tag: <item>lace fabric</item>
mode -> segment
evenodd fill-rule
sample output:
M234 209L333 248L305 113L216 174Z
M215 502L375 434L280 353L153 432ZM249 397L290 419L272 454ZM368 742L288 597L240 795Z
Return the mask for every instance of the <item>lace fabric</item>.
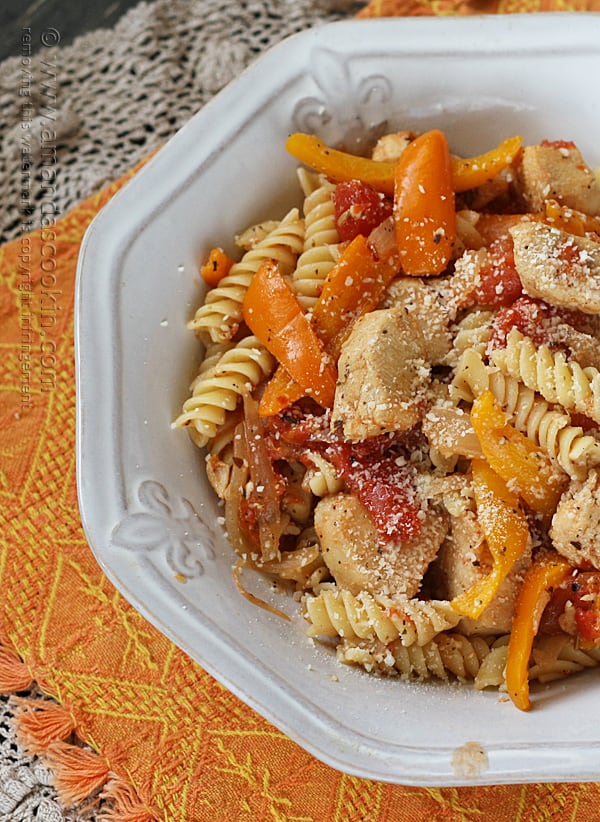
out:
M348 16L357 6L347 0L160 0L150 4L143 2L128 12L113 29L99 30L83 36L64 49L51 45L31 53L33 40L39 40L41 33L23 29L19 55L0 64L0 107L1 115L0 195L3 205L0 241L10 239L52 217L56 217L110 181L120 176L150 151L161 145L218 91L241 72L258 55L281 39L314 25Z
M23 29L20 55L0 63L0 197L3 205L0 223L0 243L49 223L110 181L118 178L152 150L160 146L200 108L261 53L285 37L314 25L350 16L359 6L345 0L158 0L152 3L141 3L126 14L113 29L91 32L64 48L50 45L30 53L31 42L41 33ZM11 722L14 707L10 697L0 696L0 822L95 822L104 805L92 801L89 807L64 809L52 787L52 774L37 757L29 757L17 744ZM26 696L36 698L35 690Z
M95 808L93 804L86 808L70 809L62 808L52 784L52 773L38 757L26 755L17 742L11 720L13 712L13 705L10 697L0 695L0 822L29 822L34 819L38 822L96 822ZM32 699L39 695L35 690L27 695Z

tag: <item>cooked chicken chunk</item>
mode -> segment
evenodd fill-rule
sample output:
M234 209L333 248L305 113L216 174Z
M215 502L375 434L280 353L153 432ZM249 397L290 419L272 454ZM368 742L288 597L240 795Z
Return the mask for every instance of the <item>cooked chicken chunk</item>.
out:
M543 212L545 199L554 199L567 206L592 215L600 215L600 186L594 174L586 164L579 150L574 146L550 145L529 145L523 148L517 168L517 179L520 190L527 207L534 212Z
M348 590L355 595L362 591L378 594L414 596L429 565L434 558L447 532L447 516L432 509L425 514L421 534L403 542L382 543L366 510L357 498L350 494L342 493L323 498L315 508L315 528L320 540L324 561L340 587Z
M553 305L580 309L584 313L593 314L600 313L600 244L587 238L575 236L541 223L524 221L509 229L514 241L514 254L517 271L527 294L544 300Z
M600 339L594 334L586 333L575 328L567 323L557 323L550 326L548 337L548 344L552 347L556 345L566 346L573 357L583 369L590 366L600 370Z
M398 277L392 282L382 303L382 308L399 307L404 307L410 316L420 328L425 344L426 358L433 366L442 363L452 346L452 337L449 329L450 317L448 310L441 297L437 288L429 282L417 277Z
M600 472L596 469L592 469L584 481L573 480L561 498L553 518L550 534L555 549L573 564L579 566L588 562L600 571Z
M492 566L492 558L475 514L467 510L461 517L451 517L450 533L441 548L434 569L435 595L450 599L464 592L483 577L490 573ZM478 619L463 618L459 625L459 630L468 635L498 635L510 631L514 609L515 600L521 585L524 574L531 562L530 550L517 561L490 604Z
M440 300L445 306L450 316L451 320L455 320L459 312L470 300L471 295L481 282L481 272L491 259L488 250L484 248L479 249L468 249L456 260L454 272L451 276L439 278L437 284Z
M430 379L430 368L425 356L425 343L419 327L404 308L374 310L360 318L342 348L338 364L338 382L332 416L332 425L343 425L344 436L354 442L387 432L408 430L420 419L426 392Z

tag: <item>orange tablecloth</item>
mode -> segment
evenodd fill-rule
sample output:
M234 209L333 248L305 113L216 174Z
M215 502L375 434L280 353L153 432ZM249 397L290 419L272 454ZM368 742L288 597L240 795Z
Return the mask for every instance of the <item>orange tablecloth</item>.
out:
M143 822L147 820L244 822L307 820L389 822L424 820L586 820L599 819L600 785L541 784L482 788L432 789L395 786L343 775L320 763L234 697L140 617L103 577L86 544L77 509L74 454L75 400L72 299L79 243L90 220L124 181L119 181L74 209L52 227L53 265L41 268L41 249L50 237L37 232L0 248L0 591L0 691L24 691L34 680L50 698L45 703L22 701L17 719L20 738L52 764L62 800L77 803L98 790L115 800L114 822ZM600 10L600 1L572 0L374 0L360 16L564 10ZM53 318L52 328L41 328L44 304Z

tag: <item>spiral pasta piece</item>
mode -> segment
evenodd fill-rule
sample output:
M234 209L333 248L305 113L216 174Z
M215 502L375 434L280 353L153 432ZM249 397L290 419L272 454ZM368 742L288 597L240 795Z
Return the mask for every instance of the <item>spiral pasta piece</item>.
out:
M336 187L324 178L320 178L320 185L305 197L304 204L305 226L305 235L303 249L298 259L293 275L293 284L298 300L305 310L310 309L316 302L326 276L333 266L338 254L339 237L335 220L335 211L332 195Z
M450 674L462 681L475 681L485 660L490 653L490 645L484 637L468 637L453 632L440 634L423 645L414 644L407 647L398 641L386 644L371 640L346 640L337 647L337 659L345 663L359 665L368 671L391 675L398 675L403 679L414 679L425 680L436 678L448 682Z
M467 348L460 354L454 371L454 375L449 388L449 397L456 406L461 402L472 403L474 398L487 389L489 382L488 370L477 348Z
M240 398L251 392L261 381L272 373L275 363L274 359L254 336L249 336L221 355L216 364L204 372L194 381L192 395L184 402L182 412L172 424L173 427L191 426L194 430L194 442L201 447L205 446L216 434L218 430L225 422L227 412L235 410Z
M493 313L488 310L478 309L470 312L459 322L454 327L454 335L452 348L445 358L445 364L455 367L464 353L469 350L475 350L484 354L491 336Z
M365 591L355 596L348 591L333 587L324 589L315 597L307 596L304 602L306 617L310 623L308 634L314 636L340 637L344 639L377 639L386 644L398 640L403 646L424 645L440 632L456 626L461 618L447 601L438 600L426 601L404 598L374 597Z
M263 262L272 259L277 261L283 275L290 275L294 269L298 255L302 252L304 240L304 221L300 217L298 209L292 209L277 226L263 239L243 255L241 260L233 265L228 273L217 286L207 292L204 303L198 308L193 319L188 323L188 327L202 338L207 338L215 342L221 342L234 338L243 316L243 301L251 279Z
M319 454L315 452L308 452L305 456L311 462L312 466L308 468L305 474L303 483L315 496L320 498L332 494L340 492L344 487L344 481L337 476L334 466L327 460Z
M501 371L521 381L529 388L541 394L548 402L560 405L566 410L583 414L600 424L600 371L592 366L583 368L575 361L568 361L563 351L552 352L547 345L536 346L532 340L513 327L507 337L506 347L492 351L492 360Z
M536 639L532 653L532 657L528 673L529 680L544 683L560 679L588 668L597 667L600 663L600 647L586 649L578 647L576 641L571 637L557 636L545 636Z
M584 479L590 467L600 464L600 441L592 435L584 433L582 427L572 425L570 415L551 405L536 392L517 379L500 371L487 369L479 352L465 352L463 366L460 373L461 386L466 386L474 398L489 389L510 419L515 428L523 433L550 456L573 479ZM464 389L463 396L468 392Z

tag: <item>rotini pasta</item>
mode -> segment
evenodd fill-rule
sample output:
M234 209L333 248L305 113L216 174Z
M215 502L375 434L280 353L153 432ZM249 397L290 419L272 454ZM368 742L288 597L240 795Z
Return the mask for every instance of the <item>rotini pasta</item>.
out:
M546 186L558 201L568 201L570 183L582 173L580 155L561 145L525 146L511 137L498 158L500 175L482 185L477 162L456 163L452 179L433 177L430 169L447 165L425 162L419 171L425 178L414 201L391 179L374 185L338 174L343 152L332 158L320 142L315 169L298 168L298 207L279 222L258 222L236 238L244 255L206 295L189 326L207 350L174 427L187 427L195 444L206 449L207 478L224 503L226 531L242 566L266 573L299 601L308 636L334 648L340 662L401 679L456 681L507 692L518 707L528 708L529 682L547 682L600 664L600 562L596 534L600 520L600 326L586 301L586 287L597 293L596 250L582 261L600 213L600 184L577 191L582 212L559 230L578 227L586 234L585 244L563 242L578 252L577 277L583 291L574 301L572 282L549 282L556 270L564 280L569 261L543 266L545 282L535 300L527 286L535 272L519 270L522 256L514 252L514 238L557 217L543 199ZM444 134L436 130L420 135L405 131L380 140L376 153L402 167L417 140L424 155L447 151ZM561 179L532 179L522 172L523 157L536 169L540 151L561 166ZM303 159L315 144L308 135L292 135L286 147L302 144ZM526 254L528 266L544 250Z
M385 644L398 640L404 645L424 645L440 632L456 626L461 617L446 601L423 601L405 598L374 597L364 591L356 597L346 590L332 588L322 590L317 597L307 597L304 604L307 618L310 624L309 635L363 639L375 637Z
M265 260L272 259L276 260L284 273L291 274L295 266L296 260L303 248L304 238L304 222L301 218L297 209L292 209L280 223L252 248L245 253L240 261L234 264L227 275L222 279L218 286L208 292L203 303L197 310L193 319L188 323L188 327L202 338L207 338L215 342L221 342L234 338L241 322L244 297L249 284L254 274Z
M547 345L536 346L532 340L514 327L508 334L505 348L495 349L492 353L493 362L504 372L524 383L527 387L541 394L548 402L560 405L567 410L582 413L600 425L600 371L592 366L583 368L575 361L568 361L563 351L552 352Z
M182 412L173 423L173 427L191 426L195 430L194 440L200 447L204 446L216 435L217 431L225 422L227 412L235 410L241 397L251 392L254 387L272 372L274 365L274 360L257 338L251 336L244 339L220 355L214 365L206 370L202 370L192 385L192 395L184 402Z
M398 641L386 644L373 640L344 640L338 647L338 659L344 663L358 665L373 673L392 675L398 675L404 679L428 680L434 678L448 682L450 674L462 681L475 681L485 660L490 653L490 646L484 637L469 638L459 633L442 633L423 645L414 644L407 647Z
M317 452L310 452L305 456L311 465L307 470L304 479L304 484L312 493L316 497L322 497L340 492L344 486L344 481L337 474L333 465Z
M315 304L326 276L331 269L338 256L339 235L336 226L334 204L332 198L335 186L321 177L318 187L309 193L304 202L305 235L303 249L298 259L293 275L293 283L299 302L306 310Z
M461 356L468 351L473 350L483 354L488 344L491 335L492 327L493 312L486 310L472 310L455 325L452 348L445 360L446 364L455 367L459 361Z
M572 478L583 479L590 467L600 464L600 441L592 435L585 434L580 426L573 426L569 414L552 407L533 390L515 378L486 367L479 352L468 351L459 365L461 387L468 386L474 398L489 389L509 417L517 430L526 433L529 438L543 449ZM462 397L468 393L463 388Z

